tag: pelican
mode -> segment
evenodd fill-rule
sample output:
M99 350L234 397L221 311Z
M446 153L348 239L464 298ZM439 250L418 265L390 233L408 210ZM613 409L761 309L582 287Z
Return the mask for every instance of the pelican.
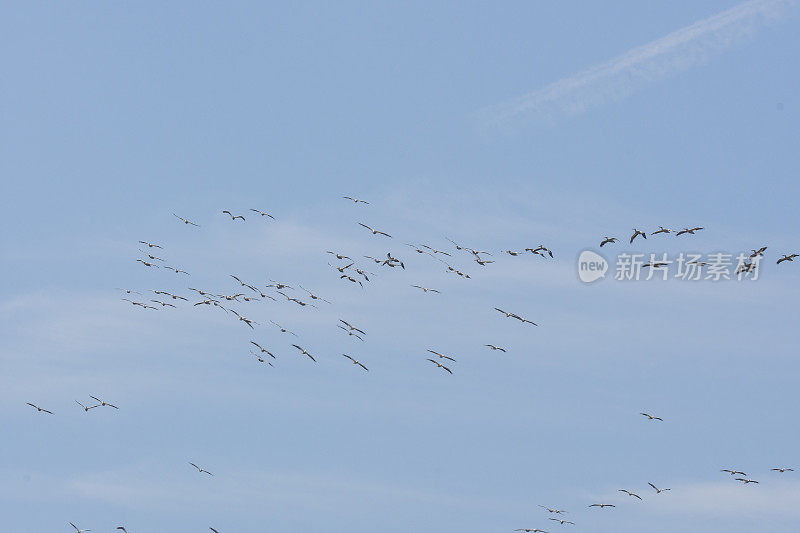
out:
M506 349L491 344L487 344L483 346L489 347L493 350L495 351L498 350L504 352L506 352Z
M106 402L96 397L90 395L90 398L94 399L95 401L99 402L99 406L104 407L111 407L115 409L119 409L118 407L112 404Z
M339 325L336 326L346 332L349 336L353 336L359 339L360 340L365 341L362 337L350 330L349 330L343 326Z
M604 238L600 244L600 248L607 244L613 243L617 243L618 239L614 237L604 237Z
M351 331L356 331L363 334L366 334L365 331L353 326L346 321L342 319L339 319L339 321L346 325Z
M230 216L232 221L234 221L238 219L240 219L245 222L245 218L241 215L233 215L230 211L226 210L223 210L222 212L223 214L227 214Z
M784 254L777 262L778 265L782 262L787 261L793 261L798 255L797 253L793 253L789 255Z
M353 364L361 367L366 371L368 371L367 367L365 367L362 363L350 356L346 354L341 354L345 357L352 361Z
M190 465L197 469L199 473L205 473L211 476L213 476L214 475L210 472L206 470L191 462L189 462Z
M605 508L608 507L615 507L615 505L613 504L598 504L597 503L589 505L589 507Z
M628 495L639 499L642 500L642 498L638 495L625 489L620 489L617 491L622 492Z
M148 241L140 241L142 240L138 241L138 242L147 246L150 248L154 248L152 247L163 249L163 247L159 245L147 242Z
M263 217L264 216L266 216L272 219L276 218L270 214L257 209L252 209L251 207L250 211L255 212L259 214Z
M642 412L640 414L647 417L649 421L650 420L654 420L663 421L663 419L659 417L653 416L647 413Z
M430 349L427 349L427 351L439 357L439 358L446 359L455 362L457 361L453 358L449 356L444 355L440 353Z
M633 227L634 234L632 235L630 239L630 243L632 243L636 237L640 235L645 239L647 238L645 232L637 229Z
M437 367L442 369L446 371L451 374L454 373L449 368L441 364L437 361L429 358L427 360L435 364Z
M746 476L746 473L742 472L742 471L727 469L722 469L721 472L726 472L730 474L731 476L739 474L738 475Z
M440 293L440 291L433 289L432 289L417 285L411 285L412 287L421 289L424 293L430 292L439 293Z
M650 482L648 482L648 486L649 484L656 492L658 494L665 491L669 491L672 489L668 488L660 489Z
M331 251L327 251L327 253L334 255L338 260L346 259L353 261L352 260L350 257L336 253Z
M540 505L538 506L548 511L549 513L560 514L567 513L564 510L552 509L543 505Z
M343 199L347 199L352 201L356 204L360 203L369 204L369 202L352 197L348 196L343 196Z
M187 275L189 275L190 274L186 271L170 266L166 266L163 268L166 268L175 272L176 274L183 273Z
M702 227L695 227L693 228L685 228L680 231L676 233L676 236L679 236L683 234L690 234L694 235L697 231L705 229Z
M562 525L569 524L574 525L574 522L569 521L567 520L551 517L550 520L559 522Z
M292 335L297 336L295 333L283 327L271 320L270 321L271 323L277 327L281 332L282 333L288 333Z
M173 213L174 216L184 222L185 224L199 227L199 225L185 218L179 216Z
M36 405L26 401L27 405L34 407L38 412L42 412L47 413L52 415L54 413L50 411L39 407Z
M758 249L753 249L751 250L752 252L749 257L754 258L759 256L763 256L763 254L767 248L767 246L764 246Z
M159 266L152 263L150 263L141 259L138 259L135 261L140 262L147 267L154 267L158 268Z
M75 400L77 404L81 406L84 410L86 412L90 411L89 410L100 406L100 404L90 406L86 406L84 405L80 402L76 400Z
M298 345L294 344L291 345L299 350L300 350L301 354L308 356L312 361L316 362L316 359L309 353L303 348Z
M261 353L265 353L272 357L274 359L276 358L273 354L254 341L250 341L251 343L259 349Z
M165 259L160 258L149 253L145 251L140 249L139 251L144 254L151 260L165 261L163 260Z
M385 232L374 229L371 227L359 222L358 224L364 227L370 231L371 231L373 235L383 235L391 238L392 236Z
M68 523L76 530L76 533L82 533L92 531L89 529L79 529L76 525L71 522Z
M738 481L740 481L744 483L744 484L748 484L752 483L759 484L759 482L748 478L734 478Z
M792 472L795 471L791 468L772 468L771 471L775 471L777 472L784 473L788 471Z
M654 235L664 233L669 233L673 230L671 230L662 226L659 226L659 229L651 234L652 235Z

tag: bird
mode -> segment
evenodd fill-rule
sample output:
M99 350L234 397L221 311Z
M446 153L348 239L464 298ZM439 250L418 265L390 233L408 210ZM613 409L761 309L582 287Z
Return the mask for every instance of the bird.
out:
M276 358L272 353L264 348L259 344L254 341L250 341L250 343L257 347L260 351L261 353L265 353L272 357L274 359Z
M369 204L369 202L352 197L348 196L343 196L344 199L347 199L352 201L356 204L360 203Z
M645 239L647 238L646 233L642 231L635 228L633 229L634 233L630 239L630 243L632 243L636 237L640 235Z
M518 256L523 252L519 252L510 250L505 250L504 253L505 253L512 256Z
M536 528L520 528L518 529L513 530L515 531L519 531L529 533L548 533L544 530L543 530Z
M157 268L160 266L153 263L150 263L141 259L138 259L135 261L140 262L145 266L148 267L153 267Z
M647 417L649 421L650 420L654 420L663 421L663 419L659 417L653 416L647 413L642 412L640 414Z
M481 266L486 266L486 264L490 264L495 262L494 261L488 260L475 259L475 262L479 264Z
M82 533L92 531L89 529L81 529L71 522L68 523L76 530L76 533Z
M127 529L123 526L119 526L115 528L124 532L122 533L128 533Z
M421 289L424 293L430 292L439 293L440 293L440 291L433 289L432 289L417 285L411 285L412 287Z
M124 291L127 294L137 294L141 295L141 293L134 290L119 288L115 289Z
M518 320L522 322L523 323L530 323L530 324L538 326L539 325L518 315L514 313L508 312L496 307L494 309L500 312L506 316L506 318L513 318Z
M789 255L784 254L777 262L778 265L782 262L787 261L793 261L798 255L797 253L793 253Z
M391 238L392 236L385 232L374 229L371 227L359 222L358 224L364 227L370 231L371 231L373 235L383 235Z
M241 215L233 215L230 211L226 210L223 210L222 213L224 214L228 214L231 218L232 221L235 221L236 219L240 219L245 222L245 218Z
M617 491L625 493L628 495L639 499L642 500L642 499L639 495L629 491L625 489L620 489Z
M562 525L569 524L573 525L576 523L563 519L562 519L551 517L550 520L559 522Z
M672 489L668 488L660 489L656 487L653 483L649 482L648 481L648 485L650 485L656 492L658 494L665 491L669 491Z
M101 407L111 407L115 409L119 409L118 407L112 404L106 402L96 397L90 395L90 399L91 398L98 402Z
M211 476L213 476L213 474L207 470L203 468L202 468L195 464L191 462L189 462L190 465L197 469L199 473L205 473Z
M360 340L364 341L364 339L360 336L352 331L340 325L336 326L346 332L349 336L354 336Z
M772 468L771 471L776 471L782 473L784 473L788 471L792 472L795 470L791 468Z
M234 310L230 310L231 312L237 316L238 320L243 322L252 329L254 329L253 324L258 324L258 323L239 314L239 313Z
M747 478L734 478L738 481L740 481L744 483L744 484L748 484L752 483L759 484L759 482L758 481Z
M220 532L216 529L212 527L209 527L210 530L214 533L218 533Z
M604 237L604 238L600 244L600 248L607 244L615 243L619 240L618 239L614 237Z
M174 305L169 303L162 302L158 300L149 300L152 302L160 304L163 307L167 307L178 308Z
M491 344L487 344L483 346L485 346L489 347L493 350L495 351L500 350L498 351L506 352L506 349Z
M615 505L613 504L598 504L597 503L589 505L589 507L597 507L603 509L601 508L611 507L615 507Z
M356 331L362 334L367 334L363 330L353 326L346 321L342 319L339 319L339 321L346 325L351 331Z
M337 259L341 260L343 259L352 260L350 257L336 253L331 251L327 251L327 253L334 255Z
M662 226L659 226L659 229L651 234L652 235L654 235L664 233L669 233L673 230L671 230Z
M264 216L266 216L272 219L276 218L274 216L270 214L257 209L252 209L251 207L250 211L252 211L258 213L263 217Z
M309 353L303 348L298 345L294 344L292 344L292 346L298 349L303 354L307 356L312 359L312 361L316 362L316 359Z
M164 268L174 271L176 274L183 273L187 275L189 275L190 274L186 271L170 266L165 266Z
M763 256L763 255L767 248L767 246L764 246L758 249L752 249L752 252L749 257L754 258L759 256Z
M441 364L437 361L433 359L428 358L427 360L433 363L439 368L443 369L449 373L451 374L453 373L451 369Z
M310 291L300 286L301 289L309 294L309 297L314 300L320 300L330 304L331 302L325 299L314 294Z
M524 249L534 254L540 255L544 257L544 253L542 252L546 252L551 258L553 258L553 254L551 250L543 245L541 244L534 249L528 248Z
M42 412L47 413L52 415L54 413L46 409L44 409L32 403L28 402L26 402L27 404L35 408L38 412Z
M676 237L684 234L692 234L694 235L697 231L705 229L702 227L695 227L693 228L684 228L680 231L676 233Z
M346 354L341 354L345 357L352 361L353 364L361 367L366 371L368 371L367 367L362 364L362 363L350 356Z
M363 284L361 281L354 278L348 275L344 274L340 276L340 279L346 279L351 282L356 283L358 283L363 289Z
M440 353L430 349L427 349L427 351L439 357L439 358L446 359L455 362L457 361L453 358L449 356L444 355Z
M179 299L184 301L188 301L188 299L184 297L172 294L172 293L164 291L153 290L154 293L159 295L163 295L170 296L173 300L177 300Z
M451 256L451 254L447 253L448 252L438 250L431 247L423 244L422 246L427 249L431 251L434 254L441 254L449 256Z
M281 326L275 322L271 320L270 321L271 323L277 327L281 332L282 333L288 333L292 335L297 336L295 333Z
M89 410L100 406L100 404L88 406L83 405L82 403L77 400L75 400L77 404L83 408L85 412L88 412Z
M160 258L149 253L145 251L140 249L139 251L146 255L150 260L164 261L164 259Z
M163 247L159 245L147 242L148 241L140 241L142 240L138 241L138 242L147 246L150 248L154 248L152 247L163 249Z
M553 509L545 506L543 505L539 505L539 507L541 507L549 512L549 513L560 514L566 513L566 511L557 509Z
M726 472L730 474L732 476L737 474L739 475L746 476L747 474L741 471L728 469L722 469L721 472Z
M179 216L173 213L174 216L184 222L185 224L199 227L199 225L185 218Z

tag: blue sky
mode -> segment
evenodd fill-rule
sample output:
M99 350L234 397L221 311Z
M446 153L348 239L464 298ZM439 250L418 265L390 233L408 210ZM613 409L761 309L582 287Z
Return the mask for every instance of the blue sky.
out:
M653 3L515 2L308 3L280 6L261 3L157 2L57 4L38 2L2 6L1 191L4 198L0 298L0 421L5 429L0 465L0 513L8 529L21 532L70 531L69 523L100 531L236 531L510 531L517 528L607 532L791 532L800 523L798 474L769 472L776 466L798 467L795 386L798 263L774 264L778 254L800 252L797 205L800 23L794 2L760 0L744 4L755 12L718 31L703 24L689 42L555 101L496 123L491 111L564 85L643 46L736 7L736 2ZM751 282L601 282L584 286L576 275L576 258L609 234L623 242L602 252L737 252L769 246L759 280ZM196 299L188 286L229 294L237 288L230 273L263 287L272 279L303 286L334 302L312 310L279 300L238 304L236 309L259 322L254 332L221 310L185 305L157 312L131 307L114 288L160 289ZM353 256L394 254L405 261L405 271L359 263L376 274L363 290L337 277L326 249ZM139 240L158 242L167 261L190 272L188 277L139 265ZM427 244L452 253L451 262L472 276L464 280L402 243ZM696 236L656 236L627 245L633 226L654 231L658 227L705 226ZM496 262L482 269L445 238L493 253ZM554 250L555 260L499 255L541 243ZM455 356L452 377L426 362L428 348ZM220 210L245 213L252 207L272 212L277 220L230 221ZM275 367L264 367L248 353L252 339L276 352ZM74 402L92 394L121 407L84 412ZM575 527L553 523L539 504L568 510ZM340 317L367 331L363 344L336 328ZM718 470L740 468L761 484L743 486ZM492 308L505 308L538 322L537 328L504 318ZM388 231L394 239L371 236L357 222ZM340 356L354 354L371 369L366 374ZM269 326L271 319L299 333L291 339ZM291 342L307 347L319 364L300 357ZM171 213L194 219L201 228L181 225ZM213 478L192 471L189 460L214 472ZM442 294L422 294L411 283L437 288ZM55 411L53 417L35 412L26 401ZM642 503L617 492L621 487L640 493ZM586 507L595 501L618 505L602 511ZM665 422L648 422L638 412L654 412ZM655 496L647 481L673 490ZM363 197L370 205L346 202L341 195ZM486 343L506 346L508 353L491 352ZM567 99L579 112L564 112Z

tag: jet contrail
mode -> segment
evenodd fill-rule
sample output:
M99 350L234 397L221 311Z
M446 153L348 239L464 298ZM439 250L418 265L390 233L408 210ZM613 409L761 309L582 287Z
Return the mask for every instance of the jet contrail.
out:
M478 112L487 123L498 123L524 114L536 115L540 118L555 118L561 115L569 116L581 113L588 108L624 98L648 84L661 80L672 74L702 63L752 35L762 28L782 19L788 7L794 4L796 0L751 0L673 32L652 42L632 49L612 59L560 80L524 96L489 107Z

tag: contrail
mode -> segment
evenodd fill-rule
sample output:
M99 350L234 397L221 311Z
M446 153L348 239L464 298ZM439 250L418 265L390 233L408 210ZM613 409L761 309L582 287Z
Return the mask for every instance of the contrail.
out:
M789 7L794 4L796 0L751 0L673 32L661 38L630 50L612 59L560 80L524 96L486 108L477 113L488 123L499 123L524 114L543 119L575 115L591 107L621 99L649 84L665 78L675 73L703 63L718 54L751 36L764 27L781 20Z

